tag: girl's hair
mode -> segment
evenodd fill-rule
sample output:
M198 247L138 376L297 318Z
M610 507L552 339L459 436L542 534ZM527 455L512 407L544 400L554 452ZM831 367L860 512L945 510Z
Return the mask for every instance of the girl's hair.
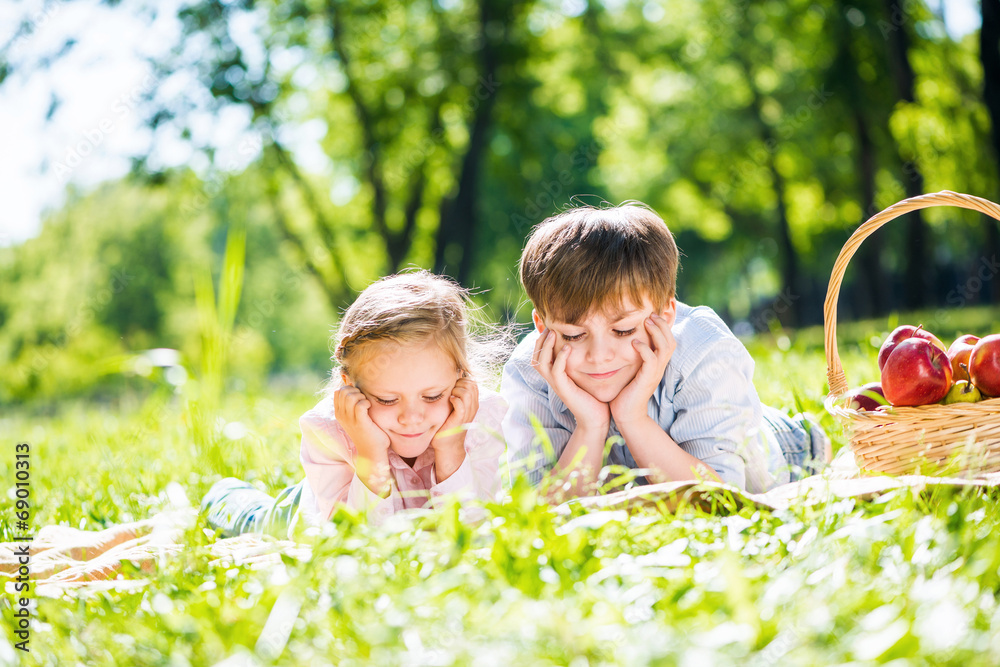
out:
M432 340L453 358L460 374L484 381L502 362L510 348L505 336L498 334L474 337L469 329L482 326L472 318L476 311L469 301L468 291L452 281L424 270L419 270L381 278L365 289L343 315L334 342L333 359L335 366L325 393L330 394L342 385L341 372L354 380L362 366L376 361L384 343L408 344Z

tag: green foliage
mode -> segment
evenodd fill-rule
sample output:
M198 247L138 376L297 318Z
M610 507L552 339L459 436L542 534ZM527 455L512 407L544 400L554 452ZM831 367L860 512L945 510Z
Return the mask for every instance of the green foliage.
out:
M44 234L16 248L4 249L0 272L5 289L0 299L5 316L0 341L0 366L4 380L0 385L0 401L32 397L49 398L77 393L108 374L107 361L130 350L152 346L166 316L162 304L173 288L168 265L178 246L166 219L166 192L121 184L109 185L67 207L48 222Z
M226 373L214 373L242 386L259 384L269 372L316 373L329 366L328 338L337 316L306 269L275 234L267 206L251 196L256 174L251 170L228 182L208 183L180 171L159 187L126 181L106 185L95 192L77 197L46 223L40 236L16 247L0 249L0 279L6 287L0 295L0 403L56 399L84 394L114 394L144 385L131 378L135 355L151 347L178 349L187 369L206 368L217 362L217 345L225 345L230 364ZM202 340L203 320L198 304L207 305L213 282L231 286L217 315L207 314L209 323L223 317L207 342ZM226 239L230 229L242 229L245 236L246 276L235 276L226 263ZM215 197L206 199L204 191L215 187Z
M503 2L499 0L228 3L205 0L179 9L186 39L163 65L164 77L194 75L181 95L150 111L154 130L167 118L184 127L195 113L238 107L251 122L237 146L217 146L206 132L181 133L209 168L154 173L140 155L134 175L88 193L74 193L62 209L51 214L40 236L16 248L0 248L0 401L4 404L93 393L112 394L138 384L120 373L145 348L179 349L187 369L204 367L195 284L206 284L205 266L217 285L228 231L246 229L246 276L228 344L232 387L255 387L271 376L328 371L328 335L355 292L387 271L416 264L461 275L496 320L527 320L528 308L516 277L517 257L531 226L574 201L643 199L664 216L684 252L678 294L687 303L709 305L742 330L818 322L828 273L847 236L868 214L901 199L919 172L927 190L946 188L994 198L998 189L996 157L990 154L977 35L952 38L925 2L905 2L902 16L888 16L886 2L724 0L595 3ZM977 305L996 300L998 280L977 275L999 249L989 221L969 211L940 207L924 213L934 251L923 268L940 279L924 296L928 305ZM845 275L843 318L884 315L898 306L913 262L910 224L901 218L869 238ZM889 38L906 35L915 96L902 103Z

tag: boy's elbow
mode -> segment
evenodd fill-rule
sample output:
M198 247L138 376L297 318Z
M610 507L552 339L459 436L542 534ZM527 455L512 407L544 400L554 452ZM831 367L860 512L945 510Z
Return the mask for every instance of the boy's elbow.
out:
M736 487L741 490L746 490L746 464L743 458L737 454L727 452L703 459L702 462L711 469L722 483Z
M746 489L746 479L744 470L737 470L732 468L719 466L712 468L722 483L739 488L741 491Z

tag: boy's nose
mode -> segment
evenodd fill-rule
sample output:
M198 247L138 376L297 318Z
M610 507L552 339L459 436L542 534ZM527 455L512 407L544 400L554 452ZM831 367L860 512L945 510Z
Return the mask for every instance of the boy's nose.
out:
M595 337L592 337L587 348L587 361L593 363L602 363L611 360L614 356L614 348L610 341L603 338L599 340Z

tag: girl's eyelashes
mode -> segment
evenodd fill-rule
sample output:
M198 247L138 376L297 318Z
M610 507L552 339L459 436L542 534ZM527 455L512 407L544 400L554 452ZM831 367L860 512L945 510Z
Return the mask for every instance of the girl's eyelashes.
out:
M572 342L580 340L585 335L581 333L582 334L570 335L564 334L560 334L563 340L568 342Z
M390 406L394 405L398 402L399 398L389 399L385 399L374 396L372 398L379 404L385 406ZM444 397L444 392L434 396L426 396L422 398L427 402L436 402Z
M625 331L619 330L614 330L615 334L620 337L626 337L631 335L635 333L637 328L635 327Z

